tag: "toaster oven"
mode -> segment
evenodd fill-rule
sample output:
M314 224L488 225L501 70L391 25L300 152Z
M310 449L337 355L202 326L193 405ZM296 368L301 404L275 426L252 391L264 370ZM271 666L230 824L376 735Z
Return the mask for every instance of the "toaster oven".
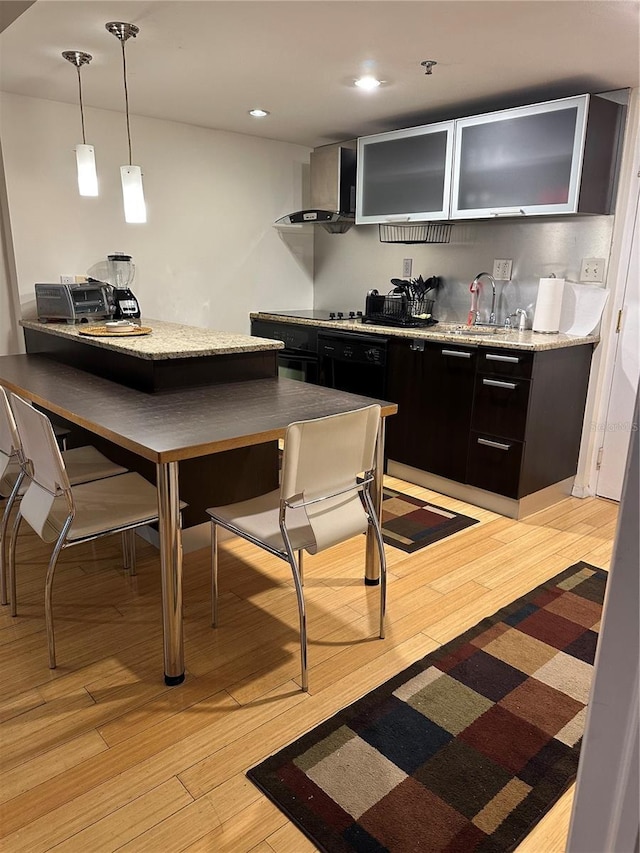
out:
M107 286L99 283L83 284L59 284L35 283L36 305L38 320L42 322L53 321L65 321L70 324L77 323L98 322L109 318L115 311L110 299Z

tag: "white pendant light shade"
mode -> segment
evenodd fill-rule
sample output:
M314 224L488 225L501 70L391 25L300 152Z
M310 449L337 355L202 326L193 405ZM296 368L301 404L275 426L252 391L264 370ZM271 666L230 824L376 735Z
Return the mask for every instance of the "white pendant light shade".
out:
M94 149L93 145L83 144L76 145L76 154L78 185L80 196L93 197L98 196L98 184Z
M125 218L126 223L146 223L147 218L143 187L141 166L132 165L132 156L127 75L127 70L125 48L126 41L130 38L135 38L139 32L139 28L134 24L122 22L110 22L105 25L108 32L117 37L121 44L122 54L123 78L125 101L125 111L129 159L129 165L120 166Z
M146 223L147 219L146 212L146 207L143 188L141 167L134 165L125 165L120 167L125 217L126 223Z
M74 50L69 50L62 53L63 58L73 64L77 71L80 112L82 135L82 143L76 146L76 159L79 194L85 197L98 197L98 184L94 150L93 146L86 144L83 100L82 95L81 67L90 63L92 59L91 55L82 51Z

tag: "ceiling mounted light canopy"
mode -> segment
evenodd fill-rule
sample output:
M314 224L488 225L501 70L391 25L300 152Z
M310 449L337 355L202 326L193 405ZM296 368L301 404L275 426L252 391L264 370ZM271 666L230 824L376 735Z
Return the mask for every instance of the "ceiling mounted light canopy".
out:
M94 147L86 143L82 88L80 69L82 65L88 64L93 58L90 54L75 50L69 50L62 53L63 58L75 66L77 71L82 135L82 143L75 147L79 195L87 197L98 197L98 186Z
M260 118L261 117L265 117L269 115L269 111L264 110L260 108L255 108L248 111L251 116Z
M141 167L132 164L131 134L130 129L125 43L131 37L135 38L139 32L139 28L135 24L120 22L110 22L105 25L108 32L115 36L121 42L122 54L126 121L129 157L129 164L120 167L125 217L125 221L129 223L143 223L147 222Z
M425 60L421 62L421 66L425 69L424 71L425 75L431 75L433 67L438 64L437 61L431 60Z

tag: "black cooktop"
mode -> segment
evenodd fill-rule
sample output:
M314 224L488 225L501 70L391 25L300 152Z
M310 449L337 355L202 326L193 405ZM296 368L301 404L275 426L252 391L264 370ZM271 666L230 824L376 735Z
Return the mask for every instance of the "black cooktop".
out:
M264 312L277 316L293 317L318 321L355 320L361 319L363 312L349 311L342 311L342 312L317 309L299 310L276 310Z

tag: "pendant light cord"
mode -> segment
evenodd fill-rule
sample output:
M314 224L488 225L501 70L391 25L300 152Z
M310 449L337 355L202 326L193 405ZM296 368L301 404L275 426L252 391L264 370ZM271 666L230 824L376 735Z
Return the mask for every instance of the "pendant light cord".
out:
M86 144L85 128L84 115L82 93L81 75L80 70L80 66L77 66L79 96L81 120L82 136L83 144Z
M125 41L121 41L123 65L123 79L124 83L125 105L126 120L129 156L129 165L132 165L132 159L131 136L130 130L129 107L126 64Z

